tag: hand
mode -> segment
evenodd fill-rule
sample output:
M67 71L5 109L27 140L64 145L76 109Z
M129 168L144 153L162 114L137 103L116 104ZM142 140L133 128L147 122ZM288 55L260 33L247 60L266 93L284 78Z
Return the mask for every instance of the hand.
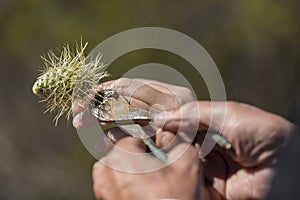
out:
M122 169L128 168L131 172L134 168L142 168L151 166L160 165L160 161L148 154L142 157L135 158L134 160L126 157L118 149L122 148L128 152L139 153L145 152L145 147L141 140L130 137L125 137L117 142L117 144L109 154L94 165L93 170L93 187L95 195L97 199L119 199L117 200L128 199L132 200L137 199L143 199L148 200L164 198L187 199L199 199L197 191L202 190L204 184L201 165L199 163L198 152L190 145L183 155L173 163L165 167L158 170L145 173L128 173L115 170L103 164L103 163L121 166ZM173 148L168 154L168 158L172 160L172 157L176 157L188 144L182 143Z
M226 151L216 147L205 159L204 170L205 176L212 181L211 187L222 197L226 199L262 199L268 190L270 180L274 173L274 165L277 160L277 153L286 142L291 135L294 128L293 124L278 116L249 105L233 102L215 102L213 111L211 102L192 102L184 105L180 108L176 110L159 114L154 120L155 124L163 129L175 132L179 129L187 131L194 129L207 129L210 123L211 116L214 115L214 121L211 128L217 130L222 130L222 134L230 140L237 154L233 157ZM222 126L222 118L225 113L223 109L224 103L226 106L226 117L223 129ZM172 135L165 132L168 139L172 141ZM200 113L195 111L199 108ZM164 141L163 145L169 142Z
M155 81L151 80L141 79L135 79L121 78L119 79L103 83L97 86L97 90L109 89L113 89L121 95L126 96L129 100L131 104L137 106L141 108L148 109L150 108L159 111L163 111L175 109L179 107L187 102L194 100L192 92L188 88L168 84ZM96 123L96 121L90 114L90 113L85 111L85 106L81 106L75 105L73 108L73 112L78 114L74 117L73 122L73 126L76 128L82 128L88 126L93 123ZM85 102L84 105L90 102Z
M195 99L193 96L192 92L188 89L184 87L178 86L173 85L152 80L142 79L137 79L122 78L104 83L97 87L98 90L108 89L112 89L124 96L128 97L131 103L136 106L147 109L151 107L160 111L167 110L171 110L179 107L187 102L191 101Z

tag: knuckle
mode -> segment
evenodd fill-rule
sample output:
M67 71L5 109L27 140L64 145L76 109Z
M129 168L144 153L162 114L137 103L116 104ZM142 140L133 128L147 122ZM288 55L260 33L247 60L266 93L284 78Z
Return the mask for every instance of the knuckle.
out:
M116 80L114 84L114 88L119 94L128 96L132 96L135 91L139 85L140 82L139 81L128 78L121 78L117 80Z
M171 105L170 106L172 109L180 107L182 104L182 102L180 98L175 95L170 95L172 96L167 96L166 99L167 105Z
M179 108L180 107L182 103L179 99L175 98L176 99L173 99L172 103L174 108Z
M130 85L131 81L131 79L122 77L122 78L117 79L115 82L116 86L119 86Z

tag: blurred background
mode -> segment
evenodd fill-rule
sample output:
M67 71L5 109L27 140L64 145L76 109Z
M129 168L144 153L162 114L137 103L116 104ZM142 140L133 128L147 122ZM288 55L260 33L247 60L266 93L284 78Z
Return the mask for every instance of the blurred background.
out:
M167 0L135 1L113 0L109 1L49 0L0 0L0 89L1 93L0 102L0 199L93 199L91 175L92 165L96 160L90 155L82 144L74 128L63 120L54 128L53 115L43 114L44 108L32 93L31 88L42 65L40 55L46 54L49 49L58 50L64 43L68 43L73 47L82 38L89 43L87 53L103 40L117 33L133 28L148 26L163 27L173 29L188 35L200 43L208 52L214 60L222 75L225 85L228 99L249 103L283 116L292 121L296 121L299 110L300 47L299 0L251 0L207 1L191 0L181 1ZM129 53L123 56L109 67L115 79L137 64L152 62L158 62L181 68L189 63L173 55L160 51L147 50ZM205 86L198 86L196 77L191 84L201 91L198 99L208 99Z

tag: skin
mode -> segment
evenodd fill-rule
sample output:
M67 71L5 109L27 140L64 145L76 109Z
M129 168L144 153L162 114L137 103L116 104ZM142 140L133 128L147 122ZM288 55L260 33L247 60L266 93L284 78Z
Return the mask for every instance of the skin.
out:
M187 199L193 199L197 195L196 191L203 185L203 181L201 173L203 173L201 166L197 157L197 151L191 145L177 161L166 167L152 172L132 174L112 169L101 163L106 162L118 162L118 165L125 165L125 167L133 165L136 167L142 166L145 162L149 165L155 165L161 162L149 154L142 158L139 158L133 161L127 160L113 149L106 157L102 158L102 162L97 162L93 168L93 186L95 195L97 199L116 199L120 200L127 199L143 199L148 200L164 198ZM145 146L140 140L130 137L125 137L116 143L116 147L121 148L134 153L140 153L145 152ZM174 156L189 144L182 143L175 146L168 154L171 159ZM178 184L178 180L181 180L181 184Z
M193 101L193 97L188 89L179 87L171 87L162 83L146 80L120 79L100 85L99 89L107 88L114 89L122 95L131 97L132 104L145 108L152 108L155 104L155 109L163 111L155 117L154 124L161 128L156 135L156 143L161 147L172 143L170 154L182 145L180 141L174 140L174 135L179 129L187 133L191 130L205 130L209 127L214 130L221 132L231 143L235 150L235 155L217 146L200 162L197 156L189 152L185 154L171 166L157 171L139 175L121 172L104 166L101 162L97 162L93 170L94 191L97 199L141 199L137 197L149 196L149 199L163 198L198 199L263 199L269 188L270 181L274 174L274 166L277 161L277 154L292 134L294 125L283 118L250 105L234 102L223 102ZM126 149L133 148L134 144L126 138L120 136L120 131L114 130L109 134L120 141L116 143ZM79 109L79 114L74 118L73 125L77 128L86 126L83 116L84 111ZM113 150L104 159L111 162L116 162L117 153ZM181 167L182 171L175 170L178 165L185 166L194 166L197 172L191 172L191 167ZM196 142L201 145L203 139L202 135L197 135ZM158 162L152 156L147 163ZM128 165L125 159L120 158L123 165ZM190 147L188 151L196 151L194 147ZM141 147L132 151L142 151ZM226 110L222 109L225 104ZM210 121L212 116L214 120Z
M145 109L151 109L157 111L166 111L178 108L182 105L195 99L191 91L185 87L181 87L150 80L142 79L134 79L123 78L113 81L109 81L97 86L98 91L105 89L112 89L124 96L129 100L131 104ZM89 102L87 99L82 102L78 102L74 104L72 110L76 115L73 120L73 126L76 128L83 128L97 122L93 116L85 109Z
M233 156L228 152L217 147L207 156L204 165L205 176L212 180L212 186L219 195L226 199L263 199L269 188L269 184L274 172L274 166L277 161L277 154L287 141L291 135L294 127L291 123L281 117L267 112L252 106L235 102L226 102L226 117L222 133L231 143L235 149L236 154ZM201 130L208 126L212 112L211 102L191 102L184 105L179 109L166 113L161 113L161 116L157 116L156 125L161 127L165 130L170 130L174 131L178 128L180 123L186 125L180 128L187 129L199 121L198 128ZM221 114L218 110L222 111L222 102L215 104L214 113ZM201 111L201 115L188 114L198 106ZM216 121L212 128L216 130L221 129ZM187 119L180 116L189 116Z

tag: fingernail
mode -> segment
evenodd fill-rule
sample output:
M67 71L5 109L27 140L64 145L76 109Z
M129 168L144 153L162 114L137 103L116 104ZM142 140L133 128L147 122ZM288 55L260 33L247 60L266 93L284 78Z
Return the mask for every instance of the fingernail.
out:
M168 144L168 140L166 135L163 135L160 140L160 142L162 146L166 146Z
M169 144L171 140L170 135L169 136L166 132L162 132L158 134L160 134L160 137L159 142L161 147L163 147Z
M76 129L77 128L79 121L78 117L79 119L78 113L75 117L74 115L73 121L73 125Z

